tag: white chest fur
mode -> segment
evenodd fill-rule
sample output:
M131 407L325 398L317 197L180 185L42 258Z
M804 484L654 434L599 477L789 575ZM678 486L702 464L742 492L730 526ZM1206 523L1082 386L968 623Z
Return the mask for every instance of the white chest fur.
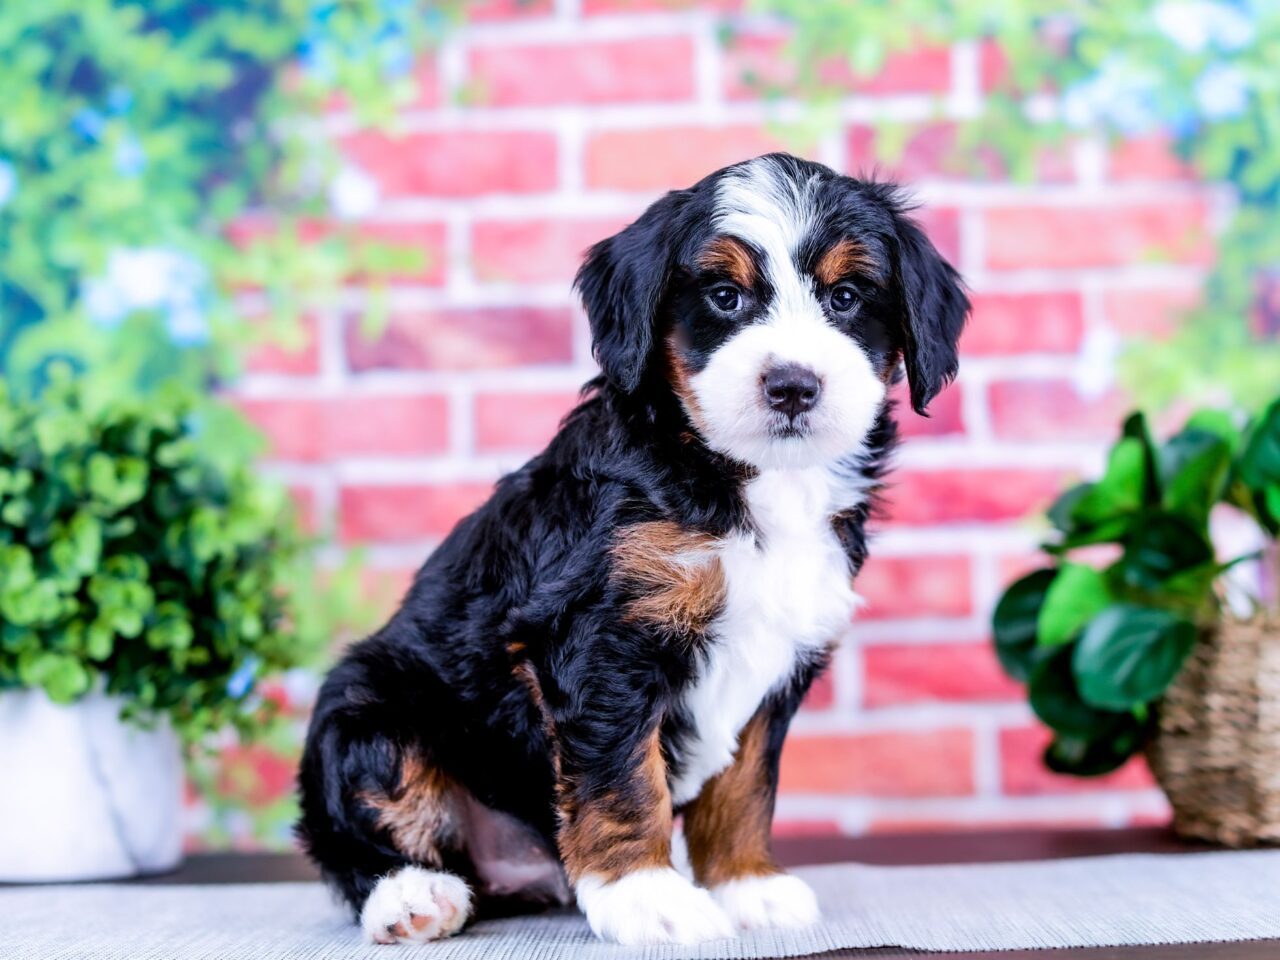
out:
M741 730L767 695L790 679L800 659L811 655L842 633L859 601L853 590L846 557L830 523L832 514L860 503L864 493L821 466L806 469L765 471L747 484L745 498L758 534L741 534L724 540L718 548L727 590L724 610L710 628L709 654L683 700L693 730L683 754L683 770L672 786L673 799L678 805L696 797L706 780L731 764Z

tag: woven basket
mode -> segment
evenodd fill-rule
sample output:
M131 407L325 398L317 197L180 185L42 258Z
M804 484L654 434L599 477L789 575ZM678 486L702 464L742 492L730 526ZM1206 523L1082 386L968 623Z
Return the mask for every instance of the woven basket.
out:
M1215 630L1203 636L1164 698L1158 714L1158 730L1147 748L1147 759L1174 812L1174 829L1179 835L1239 847L1280 841L1280 615L1259 615L1246 621L1227 619Z

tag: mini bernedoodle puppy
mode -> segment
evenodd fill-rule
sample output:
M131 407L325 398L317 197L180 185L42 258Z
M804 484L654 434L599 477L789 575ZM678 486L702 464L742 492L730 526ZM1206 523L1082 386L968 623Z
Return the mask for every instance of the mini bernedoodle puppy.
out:
M424 941L454 934L474 915L576 901L598 937L625 943L690 942L733 936L738 929L809 924L819 916L813 891L777 867L769 848L779 755L790 720L859 602L852 585L866 555L865 527L896 432L886 392L905 366L912 406L920 413L957 371L957 341L970 307L959 278L908 216L894 186L844 177L818 164L775 153L729 167L655 202L633 225L591 248L577 277L602 371L545 451L499 483L489 501L455 528L421 568L400 609L383 629L350 649L320 691L301 766L301 840L375 942ZM673 818L681 814L692 880L672 865Z

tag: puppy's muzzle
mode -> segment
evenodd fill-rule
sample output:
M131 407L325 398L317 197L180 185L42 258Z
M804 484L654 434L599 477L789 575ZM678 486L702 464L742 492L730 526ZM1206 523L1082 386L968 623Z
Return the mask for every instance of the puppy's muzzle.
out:
M793 420L800 415L812 409L818 402L822 388L821 380L812 369L798 364L785 364L769 368L762 377L762 390L765 401L769 408L780 413Z

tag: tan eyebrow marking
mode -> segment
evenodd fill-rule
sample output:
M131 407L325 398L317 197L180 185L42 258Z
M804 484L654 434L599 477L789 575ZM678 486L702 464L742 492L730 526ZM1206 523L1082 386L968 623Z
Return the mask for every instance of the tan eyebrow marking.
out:
M821 284L829 286L853 274L860 274L871 277L879 282L877 262L865 246L848 238L843 238L824 252L815 265L813 275Z
M697 259L697 265L702 269L719 271L725 274L741 287L751 289L756 283L756 267L749 248L741 241L736 238L728 236L721 236L712 241Z

